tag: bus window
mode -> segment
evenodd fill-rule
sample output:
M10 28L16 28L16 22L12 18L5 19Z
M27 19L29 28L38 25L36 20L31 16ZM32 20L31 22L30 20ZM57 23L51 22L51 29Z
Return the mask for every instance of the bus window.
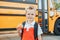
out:
M50 0L50 8L53 8L54 7L53 2L53 0Z
M5 1L16 2L21 2L19 1L23 2L21 1L27 2L36 3L36 0L2 0L0 1Z
M26 2L31 2L36 3L36 0L26 0Z

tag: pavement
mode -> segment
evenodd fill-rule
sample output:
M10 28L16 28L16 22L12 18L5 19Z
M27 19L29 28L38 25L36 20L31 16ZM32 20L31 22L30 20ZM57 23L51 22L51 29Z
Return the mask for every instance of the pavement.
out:
M19 40L19 38L18 34L3 34L5 35L0 35L0 40Z
M19 38L17 31L2 31L4 32L0 32L0 40L20 40L20 36ZM60 40L60 36L52 35L43 35L42 38L42 40Z
M46 35L41 38L44 40L60 40L60 36L52 35Z

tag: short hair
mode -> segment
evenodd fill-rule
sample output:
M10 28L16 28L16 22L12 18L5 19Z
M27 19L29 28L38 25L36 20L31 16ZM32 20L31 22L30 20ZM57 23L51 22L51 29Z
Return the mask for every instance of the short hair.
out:
M24 9L27 11L32 10L36 11L36 8L33 6L29 6Z

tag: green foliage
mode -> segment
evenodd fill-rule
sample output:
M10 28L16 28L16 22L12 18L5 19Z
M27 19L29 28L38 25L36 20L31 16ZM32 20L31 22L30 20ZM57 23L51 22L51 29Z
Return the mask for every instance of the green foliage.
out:
M54 4L56 9L59 9L60 7L60 3L56 3L56 1Z

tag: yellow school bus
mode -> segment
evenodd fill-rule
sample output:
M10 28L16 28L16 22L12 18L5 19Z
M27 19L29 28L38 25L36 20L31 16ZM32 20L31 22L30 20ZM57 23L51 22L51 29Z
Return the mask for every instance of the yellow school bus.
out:
M36 9L36 14L38 15L37 11L38 13L37 9L38 11L38 0L0 0L0 30L6 29L4 30L10 29L8 30L13 29L15 29L17 25L21 23L26 20L25 15L25 8L28 6L35 6L37 10ZM38 21L37 17L38 18L36 15L36 19L35 17L36 21Z
M39 1L39 22L42 27L44 33L55 33L55 34L60 34L60 0L41 0ZM42 25L41 25L42 24Z

